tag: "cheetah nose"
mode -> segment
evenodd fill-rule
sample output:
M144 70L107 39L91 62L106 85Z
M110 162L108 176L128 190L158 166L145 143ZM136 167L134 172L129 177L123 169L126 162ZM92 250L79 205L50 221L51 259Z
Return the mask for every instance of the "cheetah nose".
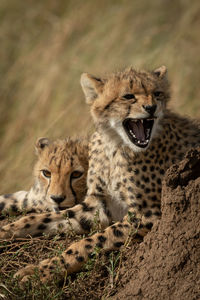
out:
M57 204L59 204L65 200L66 196L58 195L52 195L50 196L52 200L53 199Z
M157 106L158 105L143 105L143 108L151 115L153 115L155 113Z

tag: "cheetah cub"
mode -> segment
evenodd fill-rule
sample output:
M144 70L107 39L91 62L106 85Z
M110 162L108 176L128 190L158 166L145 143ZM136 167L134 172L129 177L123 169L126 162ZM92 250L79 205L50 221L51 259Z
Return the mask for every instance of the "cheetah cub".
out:
M161 216L161 185L164 174L171 164L182 159L187 150L200 144L200 127L194 122L170 112L166 107L170 97L169 90L169 85L166 75L166 67L163 66L151 72L143 71L137 71L131 68L102 79L84 73L81 78L81 83L87 102L90 106L92 116L96 126L96 131L91 138L89 148L89 167L87 179L88 190L84 202L64 211L57 213L42 214L32 218L26 217L10 225L4 226L0 232L0 238L7 238L14 235L16 237L46 233L53 234L59 230L66 232L72 228L78 233L87 234L91 229L94 217L97 212L102 231L76 242L63 252L61 256L48 259L40 262L38 267L42 281L49 280L58 266L62 276L79 270L91 255L96 247L108 250L117 249L124 244L131 231L131 237L134 233L133 239L140 239L151 229L154 223ZM22 282L27 280L29 275L33 274L35 266L29 265L15 273L21 278Z
M61 209L65 209L83 201L86 191L86 180L88 165L88 146L86 141L68 139L51 142L46 138L41 138L36 141L35 147L38 158L34 168L34 184L29 191L21 191L11 194L7 194L0 196L0 213L3 214L23 211L30 212L57 211Z

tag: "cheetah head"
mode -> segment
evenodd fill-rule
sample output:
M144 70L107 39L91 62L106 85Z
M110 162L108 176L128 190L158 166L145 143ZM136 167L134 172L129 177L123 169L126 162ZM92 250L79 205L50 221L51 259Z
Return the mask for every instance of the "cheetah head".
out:
M115 73L104 79L97 78L86 73L82 74L81 79L81 84L86 98L86 102L91 106L91 113L95 122L100 128L104 130L104 133L109 134L109 139L119 143L121 142L128 146L136 152L147 149L151 141L158 131L159 129L159 121L162 117L169 97L169 85L166 76L167 70L165 66L163 66L151 72L143 71L137 71L132 68L127 69L123 72Z
M54 142L50 142L47 138L41 138L37 140L35 147L38 158L34 170L35 183L34 186L36 196L40 197L40 199L51 204L54 203L60 209L64 209L75 205L83 200L86 193L86 180L88 165L88 151L86 143L84 145L83 141L73 140L69 138L65 140L58 140Z

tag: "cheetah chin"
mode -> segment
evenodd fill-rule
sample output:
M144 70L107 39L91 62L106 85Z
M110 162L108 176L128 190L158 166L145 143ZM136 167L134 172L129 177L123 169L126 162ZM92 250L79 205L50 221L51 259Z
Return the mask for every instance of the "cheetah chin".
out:
M148 145L150 140L155 118L150 118L138 119L128 118L123 121L123 127L129 139L132 143L138 147L142 148L146 148Z

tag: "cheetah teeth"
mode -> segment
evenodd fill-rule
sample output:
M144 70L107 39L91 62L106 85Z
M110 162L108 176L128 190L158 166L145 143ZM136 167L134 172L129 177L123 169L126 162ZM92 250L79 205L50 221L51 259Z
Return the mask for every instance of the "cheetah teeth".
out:
M132 132L134 131L130 130L129 131L134 138L136 138L136 135Z
M145 145L149 143L149 139L148 139L143 142L139 140L136 142L141 145Z

